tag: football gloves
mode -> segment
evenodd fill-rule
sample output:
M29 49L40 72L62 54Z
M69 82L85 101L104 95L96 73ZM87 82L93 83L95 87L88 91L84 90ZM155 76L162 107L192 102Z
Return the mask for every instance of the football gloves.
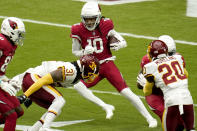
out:
M9 85L10 84L15 88L17 92L21 89L21 86L18 81L12 79L9 81Z
M120 42L111 43L110 45L110 49L113 50L117 51L118 50L127 46L125 41L122 41Z
M27 108L32 104L32 100L29 98L27 98L24 102L25 107Z
M88 45L85 47L84 54L84 55L91 54L93 54L94 50L94 48L92 46Z
M18 101L19 99L20 104L24 103L26 100L27 98L24 94L20 96L17 96Z
M0 88L9 94L9 95L14 96L16 95L17 91L12 85L7 82L0 81Z
M146 79L143 75L142 73L139 73L137 77L137 83L138 83L143 87L144 87L146 83Z

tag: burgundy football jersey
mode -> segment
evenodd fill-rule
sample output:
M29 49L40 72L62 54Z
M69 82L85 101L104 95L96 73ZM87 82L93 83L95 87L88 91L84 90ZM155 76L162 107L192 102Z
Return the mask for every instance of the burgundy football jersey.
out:
M2 34L0 34L0 76L5 74L6 70L7 67L9 63L13 57L14 53L15 55L15 51L17 47L17 46L13 44Z
M150 61L151 63L151 61L147 54L145 55L144 55L142 59L140 64L141 68L142 70L144 66L144 65L148 64Z
M81 46L84 50L86 46L90 44L95 49L94 56L98 57L97 58L97 59L102 60L108 58L112 56L112 53L111 53L107 37L108 32L114 28L113 21L108 18L102 18L99 25L95 30L91 31L87 30L84 26L82 22L74 25L71 28L71 37L74 38L78 39L80 41L81 45Z

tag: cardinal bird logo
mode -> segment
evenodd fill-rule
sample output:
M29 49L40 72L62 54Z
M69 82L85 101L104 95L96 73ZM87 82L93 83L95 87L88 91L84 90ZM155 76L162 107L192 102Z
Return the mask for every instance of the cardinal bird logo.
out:
M17 23L11 20L8 20L10 26L13 30L18 29Z

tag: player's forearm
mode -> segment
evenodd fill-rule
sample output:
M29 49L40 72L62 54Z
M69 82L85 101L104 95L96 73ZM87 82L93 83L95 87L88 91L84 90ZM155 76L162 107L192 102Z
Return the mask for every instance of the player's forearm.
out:
M152 94L152 89L154 85L154 83L152 81L151 83L147 81L143 89L144 95L147 96Z
M39 79L33 84L32 84L28 90L23 94L28 97L35 92L41 88L42 86L47 85L53 83L53 80L51 74L50 73L46 75Z
M83 56L84 52L84 49L81 49L81 46L78 40L79 39L72 38L72 52L75 56L79 57Z
M188 70L187 72L186 68L184 68L184 73L188 79Z

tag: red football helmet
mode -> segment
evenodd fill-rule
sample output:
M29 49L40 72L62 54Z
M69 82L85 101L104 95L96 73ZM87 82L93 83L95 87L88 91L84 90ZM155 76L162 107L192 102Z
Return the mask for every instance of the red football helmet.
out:
M154 58L152 57L156 58L160 55L163 54L167 55L168 51L168 47L167 46L163 41L159 40L156 40L152 41L148 47L148 53L151 58Z
M85 55L81 57L80 60L81 66L82 78L88 83L90 83L98 76L99 70L100 65L98 59L96 58L92 55Z

